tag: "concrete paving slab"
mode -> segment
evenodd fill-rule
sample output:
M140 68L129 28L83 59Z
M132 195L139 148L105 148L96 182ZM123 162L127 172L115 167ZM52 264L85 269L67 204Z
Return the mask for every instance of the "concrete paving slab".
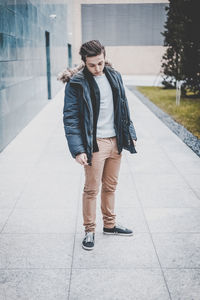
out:
M152 176L148 176L150 175L145 173L143 174L137 174L134 179L135 185L136 185L138 190L142 189L142 187L149 188L154 186L155 188L162 189L171 188L175 187L180 189L183 188L190 187L185 180L185 178L184 178L177 173L175 174L155 174ZM131 172L133 172L132 169ZM145 183L145 187L144 185Z
M200 268L200 249L199 245L200 241L200 233L193 234L185 233L162 233L157 234L153 233L152 236L155 247L162 267L165 268Z
M2 232L5 233L75 233L76 215L76 211L67 209L15 209L9 218Z
M1 246L0 251L0 269L13 269L17 268L19 269L42 268L70 268L72 263L73 243L74 241L73 234L0 234L0 242Z
M116 207L138 207L140 206L136 189L135 188L132 178L132 174L130 172L127 163L126 164L126 172L128 173L122 173L120 172L118 180L118 183L116 191L116 197L115 204L116 202ZM123 188L126 187L126 189Z
M138 197L135 189L126 189L124 192L124 186L123 188L119 187L117 192L116 193L115 204L116 202L116 208L125 207L132 207L136 208L140 206L138 199Z
M8 169L8 168L1 165L0 176L0 209L8 208L6 209L12 208L22 192L27 180L27 177L29 173L21 174L19 168L14 168L13 166Z
M59 173L54 173L50 174L46 172L46 173L41 174L41 172L36 172L32 177L27 184L16 205L16 208L58 208L56 209L63 208L72 208L76 209L79 193L79 188L74 191L71 188L71 186L78 184L79 186L81 177L79 176L67 173L65 174Z
M129 177L129 173L130 174L128 169L127 168L127 161L125 156L123 155L122 154L121 160L120 171L119 176L121 179L118 183L120 184L121 180L123 180L123 178L125 178Z
M125 75L123 76L123 80L126 85L143 86L162 86L162 79L163 81L161 74L156 74L158 75Z
M200 269L164 269L164 273L166 277L166 280L170 290L172 300L178 300L176 299L187 300L192 299L197 300L199 299L200 291Z
M200 197L200 188L195 188L193 189L195 194L196 194L199 199Z
M12 210L10 209L0 209L0 232L1 232L6 222L9 217L10 213L11 215Z
M0 270L0 299L5 300L17 300L15 299L25 300L29 299L34 300L42 300L46 299L51 300L65 300L67 299L69 283L70 275L70 269L27 269L23 270L17 269L12 270Z
M152 186L146 186L146 189L138 189L138 193L143 207L161 208L185 208L200 207L200 201L195 192L189 187L183 187L181 190L177 187L171 186L167 188L160 188L156 185Z
M76 236L74 253L73 264L73 268L84 268L88 269L99 268L107 268L111 269L120 268L159 268L159 264L153 245L152 241L148 233L137 233L133 236L109 236L96 233L96 243L95 248L92 252L90 251L83 251L81 244L82 239L83 235L78 233ZM128 250L129 255L126 254Z
M136 172L138 174L143 173L141 174L147 173L151 175L158 174L176 174L177 172L177 171L171 163L162 158L157 157L154 162L154 159L153 161L149 155L149 157L145 157L145 159L141 156L137 162L138 163L136 163L132 161L130 163L131 166L134 165L134 172Z
M189 176L185 175L184 178L184 179L190 187L194 190L198 190L200 187L199 174L191 173L190 172Z
M200 203L200 200L194 188L193 188L186 182L184 178L180 176L168 175L157 175L150 179L148 174L138 174L134 179L135 184L135 188L137 191L138 196L144 208L145 207L199 207ZM143 187L145 180L145 190Z
M196 233L200 233L200 208L144 208L144 212L151 232L171 232L180 233L187 232Z
M165 300L170 299L160 270L156 269L110 269L73 269L71 283L70 295L69 299L72 300L79 299L83 300L90 299L101 300L99 299L106 300L114 299L117 300L127 299L142 300L146 300L148 294L148 299L151 300L160 299Z
M72 193L65 194L60 191L58 193L49 191L46 193L43 191L36 193L33 192L33 194L30 194L30 190L26 191L16 204L16 208L19 209L47 209L45 208L54 209L65 209L76 210L77 206L77 196Z

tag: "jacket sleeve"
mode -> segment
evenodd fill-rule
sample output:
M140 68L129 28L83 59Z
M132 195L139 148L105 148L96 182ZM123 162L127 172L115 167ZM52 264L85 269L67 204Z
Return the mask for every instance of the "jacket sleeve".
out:
M70 82L66 84L65 91L64 103L63 114L63 119L65 134L72 157L75 158L77 154L83 153L85 152L82 135L80 123L80 111L79 107L80 95L80 89L76 86L70 85Z
M130 113L128 101L126 96L124 87L122 78L120 73L118 71L118 73L120 80L121 95L125 102L126 107L128 115L130 121L130 125L129 128L132 139L137 141L137 137L135 128L132 121L130 117Z

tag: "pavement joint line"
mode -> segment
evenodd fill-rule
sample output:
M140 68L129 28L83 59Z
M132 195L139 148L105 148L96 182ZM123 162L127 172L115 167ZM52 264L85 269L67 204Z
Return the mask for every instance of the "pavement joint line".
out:
M184 232L152 232L153 236L155 234L159 235L160 234L180 234L178 235L183 234L200 234L200 232L193 232L188 231Z
M0 270L70 270L70 268L62 267L64 268L60 267L56 268L52 267L48 267L50 268L46 267L42 268L38 267L32 267L28 268L30 267L15 268L11 268L7 267L9 268L0 268Z
M38 157L35 163L34 167L35 169L41 160L42 156L42 155L44 152L44 151L47 147L52 139L52 135L50 135L47 140ZM52 132L52 134L55 133L58 128L58 124L57 124Z
M46 148L49 141L52 137L50 134L49 136L44 146L44 148L43 146L41 151L40 149L40 153L33 166L31 167L28 175L24 182L20 192L19 193L16 199L15 203L14 203L10 213L9 214L0 232L0 234L2 233L9 220L10 217L13 213L17 204L24 192L28 183L29 182L30 182L31 177L33 173L34 172L37 165L40 160L42 154L45 148ZM23 129L24 131L28 125L33 121L34 121L34 117ZM55 132L57 128L58 125L57 122L53 132ZM60 92L54 97L55 98L59 95ZM42 109L41 111L37 114L42 113ZM7 150L5 149L4 148L1 153L3 153L3 150ZM47 106L44 106L44 110L46 107ZM55 99L52 99L53 100L55 101ZM18 134L16 137L17 138Z
M123 268L124 267L116 268L111 267L107 268L103 267L99 267L79 268L73 268L73 270L112 270L151 270L160 270L160 267L142 267L134 266L136 267L132 267L128 268L129 267ZM61 267L56 268L54 267L42 267L44 268L37 267L33 267L11 268L7 267L9 268L0 268L0 271L9 270L71 270L71 268ZM163 267L164 271L165 269L168 270L200 270L200 267Z
M4 235L44 235L65 235L72 236L76 233L72 232L2 232L1 234L0 232L0 237ZM199 235L200 233L200 232L184 231L186 232L170 232L152 231L154 232L150 232L154 235L164 234L169 235L167 234L176 235L187 234L191 234L195 235L195 234ZM96 232L96 236L98 236L98 239L105 239L109 238L109 237L100 232ZM150 233L148 232L142 231L138 231L133 235L146 235ZM83 233L84 235L84 232L77 232L76 236L79 238L80 235L81 237ZM118 235L113 235L112 238L118 238ZM120 238L124 238L126 239L127 237L120 236L122 237Z
M126 155L125 159L126 157L127 164L130 171L130 173L131 179L135 188L136 193L141 209L143 215L148 231L148 233L152 242L153 247L158 261L163 278L166 288L167 289L170 300L172 300L172 298L166 278L164 272L162 268L161 262L158 254L157 251L150 228L145 214L143 205L139 195L138 191L134 178L132 171L132 170L129 163L128 164L128 159Z
M98 267L80 268L73 268L73 270L109 270L136 270L134 269L143 270L160 270L160 267L139 267L135 266L137 267L133 267L127 268L129 267L123 268L124 267L117 268L111 267L107 268L103 267ZM59 268L49 267L50 268L46 267L42 268L38 267L29 267L15 268L11 268L7 267L9 268L0 268L0 270L71 270L71 268L61 267ZM200 268L181 268L184 269L200 269ZM171 269L181 269L179 268L168 268ZM166 269L168 269L167 267Z
M77 232L77 228L79 213L80 202L80 198L82 190L82 171L79 177L79 180L77 184L79 185L79 192L77 196L78 198L76 211L76 215L75 230L73 244L72 253L72 257L70 271L69 280L68 291L66 291L67 293L67 299L69 300L70 298L71 285L72 279L73 264L74 260L74 255L75 247Z
M33 169L32 172L31 171L28 177L27 177L19 194L18 197L17 197L12 209L11 210L11 211L8 216L3 226L2 227L0 234L2 233L4 229L7 224L10 217L14 212L16 206L19 200L23 194L23 192L24 192L28 182L30 181L31 175L33 173Z
M3 232L2 231L1 236L6 235L54 235L59 236L57 235L62 235L66 236L67 235L71 236L74 235L74 232L69 233L71 232L36 232L26 233L28 232L23 233L19 232L21 233L11 232Z
M179 176L183 179L193 193L200 201L200 198L193 188L192 188L190 184L185 177L177 167L173 161L170 157L167 152L161 144L159 143L158 145L164 154L168 159L177 172Z

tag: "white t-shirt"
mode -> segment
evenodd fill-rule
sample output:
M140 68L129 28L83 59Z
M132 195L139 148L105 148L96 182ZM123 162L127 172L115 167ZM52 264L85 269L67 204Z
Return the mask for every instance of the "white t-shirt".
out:
M96 137L103 138L111 137L116 136L115 130L114 127L114 113L113 96L111 87L109 82L105 74L97 76L93 76L99 88L100 92L100 107L97 125Z

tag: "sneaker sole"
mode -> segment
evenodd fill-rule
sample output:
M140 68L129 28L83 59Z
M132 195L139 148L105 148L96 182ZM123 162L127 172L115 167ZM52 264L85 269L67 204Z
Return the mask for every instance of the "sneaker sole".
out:
M110 235L114 235L127 236L133 236L133 233L128 233L126 234L114 232L115 233L109 232L103 232L103 234Z
M95 248L93 247L87 247L83 245L82 244L82 248L86 250L93 250Z

